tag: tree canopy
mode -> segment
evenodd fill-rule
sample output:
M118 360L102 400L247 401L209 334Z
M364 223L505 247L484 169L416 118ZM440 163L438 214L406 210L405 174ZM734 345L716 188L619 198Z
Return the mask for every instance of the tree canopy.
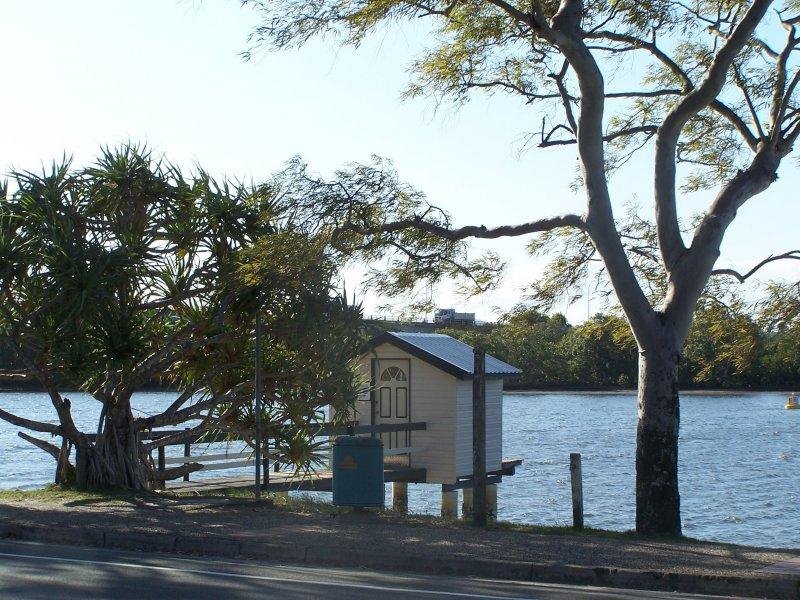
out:
M17 171L0 199L0 340L47 391L59 423L39 422L0 409L0 417L21 427L63 438L60 449L43 440L29 439L59 458L61 480L68 479L70 448L81 448L89 457L88 484L148 488L160 477L175 477L200 467L194 464L157 474L150 455L154 442L141 442L139 434L155 428L192 422L196 425L169 441L211 430L234 432L253 443L253 319L258 311L265 322L262 387L273 439L277 439L281 461L306 467L312 457L310 429L327 405L350 406L361 387L350 363L361 344L360 307L349 305L335 287L340 260L324 229L305 227L292 205L284 202L275 181L260 186L218 182L201 170L188 175L144 149L129 145L104 151L93 166L74 170L68 160L41 174ZM131 395L151 380L179 391L177 399L160 414L136 416L131 411ZM85 391L103 406L97 432L80 431L74 422L68 390Z
M713 275L725 275L743 281L774 260L800 260L798 248L783 248L746 271L715 269L725 234L743 205L772 186L783 160L792 153L800 131L798 32L800 8L793 0L777 3L767 0L667 0L659 2L619 0L243 0L243 4L256 8L263 17L251 36L252 48L290 49L322 36L355 46L380 27L422 18L429 24L429 42L414 63L407 96L428 95L464 103L474 91L502 92L517 96L530 110L538 129L530 135L537 147L574 146L580 168L579 185L586 199L585 211L490 228L474 225L453 228L446 217L419 206L368 224L356 215L350 231L398 235L406 229L438 237L441 245L470 238L495 238L570 229L571 260L556 262L562 276L539 290L553 296L571 292L571 284L587 276L586 262L599 259L639 347L639 421L637 427L637 530L641 533L679 534L681 530L678 479L679 398L678 371L696 308ZM655 234L645 241L640 227L629 228L615 213L609 179L633 153L647 146L652 150L652 195L647 199ZM713 199L684 232L679 202L688 192L708 189ZM644 279L640 261L643 251L653 267Z
M503 315L497 324L471 328L445 328L438 330L473 345L482 345L490 353L520 368L522 375L507 382L505 386L526 389L608 389L631 388L636 386L638 355L637 346L624 319L616 314L598 314L578 325L570 325L562 314L548 316L525 306ZM775 298L771 296L752 307L735 297L725 302L710 298L702 303L696 314L679 367L679 382L682 388L743 390L748 389L784 390L800 389L800 329L795 324L778 329L770 325L769 313L774 309Z

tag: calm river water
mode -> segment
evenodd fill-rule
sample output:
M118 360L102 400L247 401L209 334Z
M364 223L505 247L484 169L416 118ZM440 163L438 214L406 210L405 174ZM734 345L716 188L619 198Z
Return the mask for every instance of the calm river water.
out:
M684 394L681 408L680 477L684 534L696 538L762 546L800 548L800 411L784 410L785 394L775 393ZM634 460L636 401L634 393L534 393L507 395L504 400L504 456L525 459L514 477L506 478L499 488L499 517L504 520L540 524L567 524L571 522L569 452L581 452L583 460L585 516L587 526L620 530L634 527ZM0 488L34 488L50 482L55 461L16 436L17 429L0 420ZM30 418L53 418L44 393L0 393L0 407ZM439 487L432 485L409 486L411 512L436 513L439 509ZM99 411L97 403L79 394L72 394L73 408L81 426L95 426ZM171 394L142 392L134 400L139 411L150 413L169 402Z

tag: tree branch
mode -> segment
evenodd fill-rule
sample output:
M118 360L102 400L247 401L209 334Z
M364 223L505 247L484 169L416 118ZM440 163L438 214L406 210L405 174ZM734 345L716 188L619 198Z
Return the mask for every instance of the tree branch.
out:
M577 132L577 125L571 105L572 99L568 92L564 81L569 65L568 60L564 60L562 67L559 73L553 73L549 75L555 82L563 104L567 121L571 128L573 134Z
M656 125L643 125L645 126L640 126L628 128L607 134L602 137L603 141L611 141L618 138L631 135L635 135L641 133L647 133L652 134L656 133L657 129ZM538 146L543 148L546 147L564 145L570 145L578 143L576 139L565 139L549 140L549 139L541 142Z
M2 409L0 409L0 419L4 420L14 425L34 431L49 433L53 435L63 435L62 429L60 426L32 420L17 416Z
M539 28L532 15L526 13L520 10L505 0L488 0L489 3L494 5L499 8L510 16L515 20L526 24L535 29Z
M229 333L221 333L207 338L193 339L180 337L189 333L197 324L190 324L175 333L160 349L155 351L135 368L129 380L128 388L132 388L136 385L145 382L151 377L164 365L176 361L181 354L187 351L200 348L204 346L224 341L229 338Z
M208 417L203 422L193 428L155 439L147 443L142 444L145 451L150 452L159 446L174 445L192 439L202 433L208 432Z
M775 131L773 131L773 139L777 142L780 138L782 131L783 122L785 118L787 109L792 96L800 80L800 70L797 70L793 76L787 88L777 113L777 117L779 120ZM788 148L791 148L791 143L786 150L788 153Z
M27 370L35 376L45 389L59 418L60 424L60 435L64 435L74 443L79 443L83 436L77 428L71 414L71 406L69 400L61 396L57 389L55 379L28 350L19 339L24 337L20 331L17 319L1 301L0 310L11 329L12 335L1 336L13 348L24 364ZM9 290L6 286L4 290L6 298L13 302Z
M728 120L738 132L753 152L757 150L759 139L755 136L747 125L735 111L719 100L716 99L710 103L710 108ZM756 125L760 128L757 121L755 121Z
M504 237L512 237L552 230L561 227L571 227L579 229L585 229L585 222L581 216L574 214L563 215L516 225L509 225L490 228L483 226L468 226L452 229L429 222L417 217L387 223L380 226L378 230L362 227L352 223L345 224L340 230L350 231L363 235L371 235L379 232L386 233L392 233L408 229L417 229L451 241L457 241L472 237L483 239L494 239Z
M558 10L551 20L553 41L568 60L577 78L581 96L577 126L577 145L582 167L582 176L587 195L586 230L602 259L620 302L640 345L647 345L656 332L657 324L654 312L637 279L619 236L613 213L607 182L603 135L605 99L605 84L602 72L584 40L586 34L579 28L585 6L578 0L562 0Z
M647 91L636 91L614 92L610 92L606 93L606 99L617 98L647 98L667 96L677 96L682 94L684 90L676 88L666 88L662 89Z
M136 419L135 426L139 430L178 424L190 420L197 415L201 411L213 408L225 400L223 398L213 397L208 399L200 401L184 409Z
M722 89L727 79L727 74L734 60L748 40L768 9L772 0L754 0L742 19L714 58L703 82L680 100L664 119L656 139L655 178L656 222L662 258L668 271L672 271L687 251L681 235L677 212L676 193L676 155L677 145L683 126L704 108L712 104Z
M225 418L231 411L251 399L251 397L236 397L235 392L248 384L243 382L221 396L213 397L170 415L165 413L142 419L135 419L135 427L138 431L160 426L180 423L200 417L197 412L215 407L225 402L233 402L232 406L216 419L209 413L202 417L202 421L197 426L171 435L156 439L144 445L148 451L162 445L169 445L182 442L208 430L210 422Z
M786 43L783 49L777 58L776 65L775 81L773 91L773 95L770 112L772 131L771 137L774 144L779 138L781 130L781 123L785 109L795 85L797 84L797 73L795 76L788 92L785 94L789 58L798 42L795 36L795 30L793 25L788 27L788 34Z
M751 198L767 189L777 179L777 171L781 158L768 144L761 144L758 151L747 169L739 171L723 188L716 197L709 210L697 227L685 258L677 267L672 278L675 283L671 285L665 303L665 317L674 323L680 336L687 336L691 321L691 316L719 256L720 247L725 233L743 204Z
M216 287L214 286L206 286L204 287L187 290L173 296L147 302L139 304L136 308L140 310L143 309L158 309L171 306L183 301L193 298L204 293L215 291Z
M800 260L800 250L793 250L777 255L771 255L758 263L748 271L743 274L733 269L716 269L711 272L712 275L719 276L723 275L733 277L743 284L749 278L766 265L779 260Z
M23 432L18 432L18 436L22 439L30 443L49 454L57 461L60 460L60 448L46 441L38 439Z
M766 136L760 121L757 110L747 86L745 79L742 75L738 66L734 64L733 69L735 81L742 94L748 108L750 115L751 121L756 130L759 140L765 138ZM755 151L757 149L750 144L751 148ZM746 128L743 130L749 133L749 129ZM742 128L739 128L741 133Z
M536 100L560 99L561 95L557 93L547 94L537 94L526 90L522 87L506 81L500 80L493 80L491 81L467 81L464 85L468 88L474 88L485 89L489 88L500 87L506 90L511 91L526 97L529 104Z
M632 35L604 30L599 30L586 34L586 38L597 39L606 39L620 43L624 43L636 48L644 50L649 53L666 67L684 86L683 94L694 88L694 84L684 70L654 43L637 37Z

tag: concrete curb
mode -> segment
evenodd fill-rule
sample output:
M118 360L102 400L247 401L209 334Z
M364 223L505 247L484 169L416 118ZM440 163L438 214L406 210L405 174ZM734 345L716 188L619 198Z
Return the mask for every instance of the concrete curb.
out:
M423 560L409 554L373 555L340 547L285 545L233 537L144 533L71 526L55 528L19 523L0 523L0 538L61 544L178 553L224 557L245 557L284 562L341 567L357 567L414 573L456 575L486 578L606 587L762 598L800 600L800 577L774 574L746 577L690 574L617 568L535 563L523 561L508 561L482 558L436 557Z

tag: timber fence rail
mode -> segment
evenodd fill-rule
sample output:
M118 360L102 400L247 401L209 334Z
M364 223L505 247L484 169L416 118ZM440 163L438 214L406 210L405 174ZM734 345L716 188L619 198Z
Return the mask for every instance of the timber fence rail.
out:
M213 471L252 467L256 464L255 451L249 448L243 451L232 451L215 449L208 453L192 454L192 446L226 442L233 443L246 441L243 437L223 432L201 432L185 437L186 429L161 429L141 432L139 436L140 441L150 441L157 456L154 461L158 472L162 473L169 467L180 467L187 464L198 463L202 467L196 471ZM374 435L383 433L420 431L427 429L427 424L423 422L389 424L361 425L357 420L344 424L324 423L310 428L311 435L332 437L340 435ZM279 471L280 455L275 445L270 445L270 437L264 436L265 453L261 460L267 474L269 467L269 461L272 457L275 471ZM415 450L410 446L404 448L388 449L384 451L386 456L409 455ZM166 447L179 446L183 447L183 456L167 456ZM76 458L78 473L85 473L85 463L86 457L80 452ZM86 436L91 442L96 440L97 434L90 434ZM190 481L189 474L181 475L184 481ZM169 441L177 436L181 437L180 441ZM77 484L82 484L80 475ZM168 479L179 479L180 475Z

